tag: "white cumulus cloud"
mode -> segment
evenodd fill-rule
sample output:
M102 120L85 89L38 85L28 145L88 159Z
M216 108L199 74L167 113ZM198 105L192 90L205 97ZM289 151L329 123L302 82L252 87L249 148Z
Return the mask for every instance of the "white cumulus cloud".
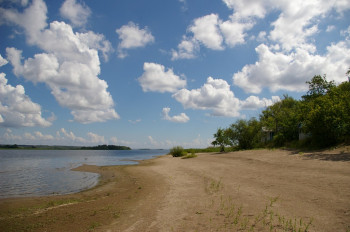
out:
M273 1L267 0L223 0L223 1L229 8L234 9L241 18L254 17L261 18L265 17L266 11L266 7Z
M212 14L201 17L194 20L192 24L188 27L187 31L193 34L188 36L184 35L182 40L178 46L177 50L172 49L172 60L183 59L189 59L196 58L197 54L200 49L200 45L203 45L208 48L214 50L225 50L225 44L229 47L234 47L245 42L247 36L246 32L252 28L255 23L252 19L240 18L236 12L235 14L231 15L229 19L225 21L221 20L217 14Z
M81 44L86 44L89 48L97 50L101 52L103 56L105 61L108 61L110 52L111 53L115 51L114 50L111 44L108 40L106 40L104 35L95 33L91 31L89 31L85 33L76 33L76 34L81 42L83 43Z
M251 20L242 20L235 15L232 15L229 20L222 22L219 26L225 40L225 43L230 47L235 47L236 45L245 43L245 38L247 35L246 31L250 30L254 25L254 22Z
M201 110L208 110L212 112L211 115L215 116L236 117L241 116L240 111L243 110L252 110L265 107L273 104L274 102L279 101L279 96L273 96L272 99L260 98L256 96L251 96L244 100L240 100L239 98L235 97L234 93L230 90L230 86L225 80L221 79L215 79L211 77L208 77L207 81L201 88L197 89L187 90L189 89L181 89L172 96L185 107L184 108L198 109Z
M90 16L91 12L90 8L84 4L77 3L76 0L66 0L62 5L60 9L60 14L65 18L69 20L73 25L78 26L82 26L86 24L89 16Z
M87 140L81 137L75 135L72 131L68 131L64 128L61 128L59 132L58 130L56 133L56 139L65 142L70 142L67 144L84 144L88 141Z
M309 80L315 75L320 74L320 75L327 74L327 79L336 81L338 83L346 80L344 72L345 73L350 63L350 41L343 41L327 47L327 53L324 55L315 55L306 50L299 48L294 52L286 53L274 50L263 44L259 45L256 49L259 56L258 60L255 64L245 65L240 72L235 73L233 77L234 84L240 87L250 93L260 93L264 87L268 88L272 91L282 90L295 91L303 91L307 90L307 85L304 83Z
M119 38L121 41L118 46L118 55L121 59L127 56L127 54L125 50L130 49L142 47L144 47L148 44L149 44L153 43L155 39L154 38L152 34L148 29L149 28L140 29L138 25L132 22L130 22L126 25L124 25L120 28L116 30L117 35L118 33Z
M248 98L243 101L241 101L241 108L244 109L252 110L260 108L265 108L274 104L275 103L280 101L281 100L279 96L272 96L272 99L262 98L261 100L259 97L255 96L249 96Z
M5 20L10 23L14 23L25 29L26 34L30 43L37 46L45 52L36 55L32 58L28 58L23 61L21 51L14 48L7 48L7 59L11 62L15 76L22 76L26 79L35 83L42 82L49 86L53 95L61 106L66 107L70 109L75 121L82 123L102 122L107 120L118 119L119 115L114 111L114 102L111 95L107 90L108 86L106 81L100 79L100 62L98 51L101 51L106 58L107 54L111 49L111 45L103 36L90 31L85 33L75 33L70 25L63 22L53 21L46 30L46 6L44 2L40 0L36 0L23 11L23 13L14 12L13 10L1 9L5 13L29 20L36 17L41 26L31 28L30 30L27 29L25 20L19 21L9 17L5 17ZM32 15L42 13L41 17ZM32 9L42 9L36 11Z
M23 138L29 140L38 141L42 142L40 141L51 141L55 139L54 136L53 136L49 134L43 134L43 133L39 131L35 131L33 134L29 133L28 132L24 133Z
M4 73L0 73L0 127L29 127L40 126L44 127L51 126L51 122L43 118L41 114L41 107L39 104L32 102L30 98L25 94L25 90L22 85L18 85L14 87L8 84Z
M86 146L92 146L104 144L108 142L112 144L135 145L135 143L118 139L115 137L111 137L107 139L103 136L93 132L89 132L83 137L77 136L71 131L62 128L52 135L44 133L39 131L35 131L31 133L29 132L25 132L22 134L15 134L11 129L7 128L4 134L0 135L0 141L3 141L9 144L36 144L59 145Z
M177 51L173 49L172 48L171 54L172 52L172 60L183 59L191 59L195 58L197 53L198 53L200 48L199 43L196 39L192 38L189 38L185 36L183 36L183 38L182 42L178 45L178 49Z
M245 17L250 17L263 18L272 11L279 12L277 19L271 23L272 31L264 32L262 41L260 36L256 38L265 43L260 45L255 49L258 55L258 60L253 64L244 65L243 69L233 75L234 84L242 88L247 92L252 93L260 93L263 88L268 88L272 91L282 90L295 91L305 91L307 87L305 82L309 80L315 75L327 74L327 79L340 82L345 80L345 73L350 62L350 44L348 39L330 44L325 50L324 54L317 52L314 42L314 37L319 31L318 25L324 18L334 10L340 18L343 12L350 9L350 1L329 1L323 0L307 1L299 0L293 1L281 0L267 0L263 1L253 0L248 1L236 0L224 0L225 3L239 14ZM329 25L327 31L333 30L334 26Z
M169 113L171 109L168 107L164 107L162 111L163 119L169 121L179 123L185 123L189 121L191 119L184 113L182 113L178 115L170 116Z
M268 88L272 91L282 90L293 91L306 91L306 81L318 74L327 74L328 79L340 82L345 80L345 73L349 65L349 37L346 30L341 30L344 40L331 43L321 52L315 42L320 31L319 25L326 23L329 17L343 19L346 13L350 8L350 0L335 1L321 0L308 1L300 0L293 1L285 0L222 0L233 12L226 21L216 14L210 14L194 19L193 23L187 27L187 33L183 38L176 50L172 50L172 60L197 58L199 51L199 45L215 50L230 48L246 42L247 38L254 39L263 43L255 48L258 58L255 63L246 65L233 76L234 84L242 88L247 92L256 94L261 92L263 88ZM272 15L274 16L268 28L258 34L250 30L259 22ZM334 25L328 25L327 32L334 30Z
M145 62L143 67L144 73L138 79L139 82L144 92L150 91L163 93L166 92L170 92L172 93L177 91L177 90L185 87L187 83L186 80L180 78L179 76L175 75L172 69L165 71L165 67L162 65L154 63L149 63Z
M186 108L198 109L203 110L211 110L214 116L222 116L235 117L239 116L239 99L235 98L234 93L230 90L230 86L225 80L219 79L213 79L212 77L208 77L207 81L201 88L192 90L182 89L174 94L172 96Z
M0 56L0 67L5 65L9 62L1 56L1 53Z
M105 144L106 142L105 138L104 137L104 136L99 135L92 132L88 132L87 135L89 138L90 143L97 144Z
M207 47L214 50L222 50L223 48L222 46L223 38L221 34L218 26L219 24L219 18L217 14L211 14L196 19L194 20L193 25L190 26L188 30L192 32L194 36L194 38L203 44Z
M28 43L33 44L37 43L35 42L40 39L40 33L47 25L46 21L47 17L47 8L45 3L41 0L33 0L32 4L28 7L21 13L14 9L10 9L0 8L0 22L2 22L19 25L25 30L25 34L27 35L27 39Z

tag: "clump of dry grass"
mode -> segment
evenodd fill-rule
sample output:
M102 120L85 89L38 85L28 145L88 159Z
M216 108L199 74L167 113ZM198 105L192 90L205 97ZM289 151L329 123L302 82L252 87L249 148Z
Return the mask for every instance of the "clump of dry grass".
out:
M279 197L271 197L262 210L255 213L248 213L244 211L243 205L236 200L234 201L232 196L220 195L220 191L224 189L221 179L219 180L209 180L205 191L211 195L211 202L203 209L196 211L196 215L203 217L207 217L207 221L211 230L216 231L244 231L251 232L255 231L286 232L306 232L310 231L310 227L312 226L313 218L306 220L302 218L289 218L281 214L274 208L274 204L279 200Z

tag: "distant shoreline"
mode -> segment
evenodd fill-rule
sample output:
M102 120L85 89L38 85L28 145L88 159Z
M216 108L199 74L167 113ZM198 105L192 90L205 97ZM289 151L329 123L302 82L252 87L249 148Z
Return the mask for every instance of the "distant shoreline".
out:
M7 144L3 144L1 145L0 146L0 150L18 150L22 149L33 150L132 150L131 148L126 146L108 145L88 146L74 146L54 145L19 145L15 144L11 145Z

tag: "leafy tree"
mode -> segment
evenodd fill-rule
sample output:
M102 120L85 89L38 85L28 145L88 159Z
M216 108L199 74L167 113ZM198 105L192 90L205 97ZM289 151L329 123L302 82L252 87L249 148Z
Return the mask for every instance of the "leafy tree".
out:
M345 82L337 86L333 86L324 94L307 98L303 102L303 122L305 125L306 129L312 136L312 140L315 145L322 146L328 146L333 145L345 139L350 137L350 82Z
M266 108L260 115L260 120L253 118L249 120L238 120L229 127L225 129L219 128L214 135L215 140L211 143L215 146L220 146L221 151L225 151L225 145L236 146L241 149L250 149L259 146L261 139L261 131L263 127L273 131L275 135L273 141L275 146L280 146L286 143L294 140L298 140L299 134L299 126L302 125L305 133L309 133L314 144L318 146L327 146L346 141L350 141L350 67L346 74L349 76L349 82L345 82L337 86L333 81L327 81L326 76L315 75L309 82L305 82L309 84L309 89L306 95L302 96L302 100L296 100L287 95L280 101Z
M220 152L224 152L225 150L225 145L229 145L229 142L227 134L227 130L225 129L219 128L215 134L214 135L215 140L212 143L212 145L216 146L219 145L220 147Z
M260 116L261 125L266 128L271 130L275 132L274 141L275 145L280 146L284 144L285 142L289 141L298 140L298 126L300 122L300 102L286 95L282 100L268 107L264 110Z
M313 77L311 81L308 81L305 83L309 84L309 89L306 95L304 95L302 99L307 100L318 97L322 95L324 95L330 90L335 87L334 81L329 81L329 83L326 79L326 75L323 76L317 75Z
M251 149L255 147L260 143L261 137L261 125L259 121L254 118L253 118L249 120L239 120L228 128L226 134L228 135L229 143L232 146L237 145L241 149Z

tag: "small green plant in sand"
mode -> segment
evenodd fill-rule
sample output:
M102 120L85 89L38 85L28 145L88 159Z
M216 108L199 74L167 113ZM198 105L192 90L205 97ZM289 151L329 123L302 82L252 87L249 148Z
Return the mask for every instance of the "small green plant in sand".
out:
M218 193L219 191L223 189L223 185L221 179L217 181L218 180L211 179L210 181L209 179L206 187L206 192L210 194Z
M270 201L266 205L264 209L258 213L253 215L245 213L242 205L233 202L232 197L230 197L227 199L222 196L221 195L219 203L215 205L213 201L209 207L212 209L213 207L216 208L215 215L212 215L213 211L207 212L202 215L209 214L210 216L209 220L211 227L214 220L220 221L220 228L211 228L212 230L219 231L247 231L251 232L253 231L288 232L308 232L312 224L313 219L305 221L301 218L300 219L294 218L288 218L282 215L273 208L274 204L278 199L278 197L270 198Z
M191 154L186 155L182 157L182 159L186 159L198 157L197 156L196 154L192 152Z
M98 227L102 225L98 222L94 222L89 226L88 231L93 231Z
M179 146L176 146L170 149L170 154L174 157L182 157L187 155L187 153L188 152L184 151L183 147Z
M64 205L73 204L81 202L82 201L74 198L69 198L71 199L63 199L53 200L46 203L41 206L42 209L50 208L52 207L56 207Z

